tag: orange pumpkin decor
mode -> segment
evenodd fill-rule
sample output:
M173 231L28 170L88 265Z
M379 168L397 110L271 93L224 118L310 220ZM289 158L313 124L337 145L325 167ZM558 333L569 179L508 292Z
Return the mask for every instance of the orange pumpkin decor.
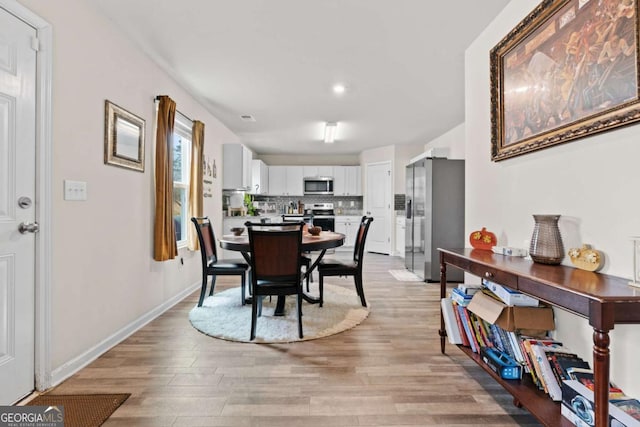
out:
M483 226L482 230L472 232L469 237L469 241L471 245L474 249L490 250L496 245L497 241L495 234L487 230Z

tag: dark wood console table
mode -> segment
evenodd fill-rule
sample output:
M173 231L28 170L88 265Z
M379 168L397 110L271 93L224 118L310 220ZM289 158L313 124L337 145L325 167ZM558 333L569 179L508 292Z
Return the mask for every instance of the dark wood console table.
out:
M640 323L640 289L627 285L630 280L569 267L538 264L522 258L495 254L489 251L466 249L439 249L441 266L441 298L446 298L447 265L453 266L471 274L488 279L520 291L554 306L586 318L593 329L593 364L595 383L594 397L596 426L608 426L608 390L610 361L609 332L617 324L627 324ZM514 404L523 406L543 424L548 426L573 425L561 416L559 403L553 401L543 392L538 390L527 377L520 381L501 379L469 348L460 346L461 350L473 359L514 396ZM446 333L443 318L441 313L440 337L442 354L444 354Z

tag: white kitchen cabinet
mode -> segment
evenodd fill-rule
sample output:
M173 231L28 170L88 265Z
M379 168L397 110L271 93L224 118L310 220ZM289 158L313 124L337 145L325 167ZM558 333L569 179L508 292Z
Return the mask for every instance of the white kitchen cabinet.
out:
M333 177L333 166L303 166L303 177Z
M223 189L230 189L249 188L252 183L252 153L248 148L241 144L223 144Z
M339 196L353 196L362 195L361 186L361 170L360 166L333 166L334 186L334 195Z
M268 170L269 190L269 195L299 196L303 196L303 166L269 166Z
M356 237L359 228L360 222L361 217L355 216L335 216L335 232L341 233L345 235L344 245L337 248L335 250L344 251L353 251Z
M303 196L304 191L303 176L303 166L287 166L286 186L287 190L287 195Z
M269 175L268 166L261 160L252 160L252 177L251 194L269 194L269 187L268 183Z
M269 166L268 170L269 190L269 195L286 195L286 166Z

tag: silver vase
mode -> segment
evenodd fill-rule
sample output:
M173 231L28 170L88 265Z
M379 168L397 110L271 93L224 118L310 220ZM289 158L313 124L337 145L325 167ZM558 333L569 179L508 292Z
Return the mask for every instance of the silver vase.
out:
M564 257L564 251L563 244L558 226L558 221L561 215L533 215L535 223L533 234L530 243L529 253L533 261L538 263L554 265L559 265Z

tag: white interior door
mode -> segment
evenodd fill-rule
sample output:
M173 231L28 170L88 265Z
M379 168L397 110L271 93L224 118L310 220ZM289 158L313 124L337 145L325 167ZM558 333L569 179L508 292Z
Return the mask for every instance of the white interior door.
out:
M392 196L391 165L390 161L381 163L366 164L366 185L365 196L366 212L367 216L372 216L374 219L370 226L366 242L366 250L372 252L387 254L391 253L392 205L391 200Z
M35 171L35 123L36 53L31 47L36 35L36 30L0 8L0 385L0 405L12 404L35 389L34 371L35 337L35 241L37 229L35 214L36 210Z

